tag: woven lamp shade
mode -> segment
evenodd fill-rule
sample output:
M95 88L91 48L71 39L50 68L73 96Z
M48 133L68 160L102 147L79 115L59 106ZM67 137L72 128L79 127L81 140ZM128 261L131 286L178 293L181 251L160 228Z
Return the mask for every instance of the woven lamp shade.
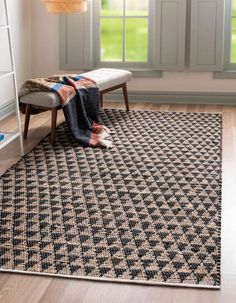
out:
M87 0L46 0L42 0L46 3L47 9L47 11L51 13L83 13L87 11Z

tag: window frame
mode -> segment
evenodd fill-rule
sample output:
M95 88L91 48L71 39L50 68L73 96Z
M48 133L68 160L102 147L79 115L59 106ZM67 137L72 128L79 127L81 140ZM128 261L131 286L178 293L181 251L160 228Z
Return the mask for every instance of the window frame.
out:
M185 70L186 64L185 60L186 52L186 13L187 0L151 0L155 7L152 12L153 16L152 37L153 47L149 49L153 54L153 60L150 64L150 67L129 67L126 62L122 69L126 69L132 71L134 77L145 78L161 78L164 71L181 71ZM96 41L95 32L93 25L95 17L92 15L93 11L92 9L96 0L88 1L88 9L86 13L82 14L63 14L59 16L59 30L60 70L69 71L86 71L105 66L103 65L97 67L94 60L95 54L94 42ZM170 27L168 23L173 21L173 15L175 21L174 26ZM171 39L172 35L179 37L177 45L175 39ZM120 63L116 68L121 68ZM220 0L209 0L212 1L222 1ZM112 67L110 62L108 67Z
M231 71L236 72L236 62L234 63L231 62L231 53L232 33L232 0L225 0L225 36L224 55L224 70L227 71ZM236 17L236 16L234 17L235 19Z
M146 18L148 19L148 58L147 62L131 62L119 61L121 62L115 61L101 61L100 58L101 43L100 30L100 17L101 5L100 7L101 0L93 0L93 7L92 5L93 13L92 11L93 19L92 25L93 27L93 33L92 37L94 46L93 49L94 67L97 68L105 67L124 68L135 71L148 71L153 70L154 45L154 27L155 29L154 23L155 13L154 15L155 9L155 0L149 0L149 14ZM134 16L127 17L123 15L119 17L112 17L115 18L121 18L125 19L127 18L131 19L136 17ZM124 44L123 47L124 49Z

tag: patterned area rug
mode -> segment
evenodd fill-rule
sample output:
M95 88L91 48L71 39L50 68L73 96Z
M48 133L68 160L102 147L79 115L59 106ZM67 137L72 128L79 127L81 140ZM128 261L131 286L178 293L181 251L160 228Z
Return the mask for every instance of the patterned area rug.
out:
M104 110L101 114L103 123L111 129L114 145L113 149L89 148L82 148L73 139L65 123L57 128L57 143L53 147L48 137L0 178L0 270L55 275L87 279L155 284L220 288L220 223L221 201L221 115L208 113L134 112L127 113L121 110Z

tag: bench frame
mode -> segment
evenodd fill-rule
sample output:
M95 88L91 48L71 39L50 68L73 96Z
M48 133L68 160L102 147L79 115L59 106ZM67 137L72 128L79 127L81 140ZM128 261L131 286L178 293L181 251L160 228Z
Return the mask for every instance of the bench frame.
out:
M129 104L127 87L127 83L126 82L124 83L107 89L102 91L100 91L100 106L103 107L103 95L114 90L116 90L122 88L126 107L126 110L129 111ZM42 108L49 110L51 110L51 136L50 141L51 139L51 144L55 144L55 139L57 123L57 113L60 108L61 110L61 106L56 106L58 107L49 108L41 107ZM26 106L25 117L24 132L23 136L25 140L27 138L30 120L32 105L27 103ZM40 106L37 105L37 107L40 107Z

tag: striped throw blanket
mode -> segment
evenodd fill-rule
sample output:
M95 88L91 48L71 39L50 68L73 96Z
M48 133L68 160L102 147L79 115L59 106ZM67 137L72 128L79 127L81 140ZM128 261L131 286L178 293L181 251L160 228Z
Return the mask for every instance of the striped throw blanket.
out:
M32 79L25 82L19 93L19 98L27 94L40 91L55 92L59 97L66 121L72 133L81 145L95 147L102 146L107 148L112 147L112 143L109 130L106 126L99 124L99 90L95 82L92 80L79 75L63 75L57 76L58 75L45 78Z

